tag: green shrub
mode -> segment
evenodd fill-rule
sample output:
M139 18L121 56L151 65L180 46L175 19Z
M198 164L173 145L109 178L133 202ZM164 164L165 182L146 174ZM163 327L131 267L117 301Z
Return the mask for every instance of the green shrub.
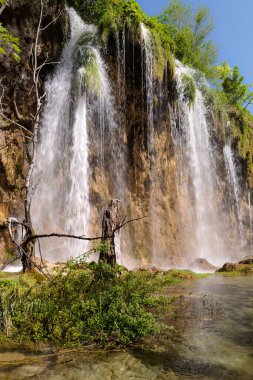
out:
M12 325L12 333L14 337L25 338L29 337L33 341L47 341L59 345L76 345L94 342L106 345L127 345L138 339L157 330L155 318L147 309L150 298L150 294L154 289L154 284L151 280L152 276L148 274L141 275L133 272L123 271L119 266L115 269L103 263L87 265L87 269L81 269L77 266L67 266L64 271L52 279L52 283L39 280L30 275L21 276L19 282L6 292L1 301L1 310L8 310Z

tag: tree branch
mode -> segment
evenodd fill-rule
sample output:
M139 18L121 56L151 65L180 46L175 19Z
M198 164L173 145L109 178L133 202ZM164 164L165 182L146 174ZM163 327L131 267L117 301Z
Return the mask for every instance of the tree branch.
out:
M122 223L117 227L113 230L113 234L114 233L122 228L128 224L135 221L141 220L145 218L147 218L147 216L143 216L141 217L140 217L128 220L129 221L124 222L125 218L124 219Z
M61 16L62 12L60 12L55 18L44 27L39 29L41 30L39 31L42 31L46 29L53 23Z
M38 234L32 235L27 237L25 241L27 244L32 241L39 239L55 237L62 238L67 238L80 240L89 241L93 241L100 240L106 237L107 238L111 238L114 236L115 232L119 230L128 224L132 222L140 220L145 218L148 216L141 216L143 217L134 218L124 222L125 218L124 219L122 223L116 228L113 231L113 232L112 236L105 236L91 237L87 237L84 235L76 236L78 235L68 234L53 233L47 234ZM13 218L9 218L8 221L10 221L11 220L13 224L18 224L23 226L26 228L30 226L27 223L18 221L17 219Z
M13 225L17 224L20 225L27 227L27 224L23 222L18 221L16 218L8 218L8 231L10 239L12 242L17 248L18 253L16 257L16 259L20 259L22 255L26 256L38 270L50 281L51 281L47 274L45 274L43 270L37 265L35 261L31 259L31 258L27 253L22 247L20 244L18 244L13 236L12 229ZM5 267L11 263L9 262L3 267ZM12 260L11 262L15 261L16 260ZM3 270L2 267L1 270Z
M30 134L32 137L33 135L33 133L26 128L20 124L10 119L1 112L0 111L0 116L2 117L6 120L17 126L19 128Z
M6 1L5 4L2 5L0 9L0 16L2 13L8 5L8 1Z

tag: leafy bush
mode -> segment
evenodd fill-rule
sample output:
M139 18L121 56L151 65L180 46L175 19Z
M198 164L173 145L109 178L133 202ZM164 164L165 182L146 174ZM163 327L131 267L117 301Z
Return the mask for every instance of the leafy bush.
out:
M114 269L107 264L83 264L83 267L70 265L49 282L27 274L20 276L19 283L7 289L1 299L0 316L3 320L3 310L7 310L12 326L12 333L14 337L29 338L34 341L47 341L59 345L77 345L92 342L101 343L105 345L127 345L139 338L156 331L158 327L154 316L147 309L150 299L150 292L154 291L155 285L151 274L146 273L122 272L120 266Z
M18 38L11 35L6 28L3 27L1 23L0 24L0 42L1 40L0 49L0 54L4 55L11 54L16 61L20 60L20 56L19 39Z

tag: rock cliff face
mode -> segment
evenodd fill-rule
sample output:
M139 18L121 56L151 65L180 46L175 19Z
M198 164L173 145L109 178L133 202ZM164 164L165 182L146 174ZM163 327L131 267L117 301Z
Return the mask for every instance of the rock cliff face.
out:
M171 118L169 104L172 104L176 97L175 82L170 67L165 67L162 82L153 78L152 99L152 115L150 116L148 93L147 70L141 37L125 29L124 35L110 36L104 56L107 64L112 86L114 91L115 107L119 116L118 124L124 136L121 148L125 156L125 164L124 183L125 191L122 201L123 214L131 218L146 216L143 220L135 222L122 231L122 241L123 263L127 265L154 265L163 266L176 264L180 261L177 237L178 216L177 209L177 192L174 151L170 122ZM113 196L113 179L110 175L110 161L106 167L107 173L105 178L111 178L112 183L107 186L110 190L108 197ZM119 55L124 55L124 48L126 59L121 65ZM103 194L103 188L96 186L97 194ZM95 176L95 180L98 185L100 179ZM152 137L150 135L152 127L154 133ZM150 120L152 116L152 126ZM121 52L117 51L121 48Z
M0 57L1 97L1 110L7 118L16 122L31 131L32 121L32 115L35 111L35 97L33 93L33 77L31 52L35 39L40 13L40 2L35 0L11 0L1 15L1 22L12 34L20 39L21 60L17 62L9 54ZM7 216L13 215L22 217L25 179L29 166L29 135L16 125L0 116L0 239L0 259L6 257L6 251L11 251L13 248L8 242L4 224ZM39 41L38 57L39 65L48 59L52 62L57 62L59 58L64 44L68 35L68 25L64 2L60 0L55 1L45 0L44 5L45 14L43 18L42 28L58 17L49 27L41 32L41 37ZM43 82L53 69L54 64L47 64L41 72L41 91L43 91Z
M88 154L89 168L88 172L89 202L88 235L100 235L102 212L110 198L118 197L122 202L122 214L130 218L147 217L129 225L122 231L121 240L122 263L130 267L141 265L154 265L164 267L189 264L193 261L198 237L196 233L196 183L190 172L191 168L188 164L190 154L186 147L187 131L182 132L185 116L180 110L179 91L173 69L168 63L157 79L150 67L151 59L142 34L125 29L116 34L111 34L105 44L90 32L78 42L80 46L73 50L77 56L73 71L86 74L86 87L91 86L89 91L72 81L68 104L69 110L69 123L62 137L63 143L59 150L60 162L55 164L55 172L64 183L55 181L54 187L59 187L59 200L61 186L65 186L67 194L69 161L73 155L72 146L66 147L66 140L71 142L76 99L85 92L88 124ZM2 16L3 24L15 35L20 37L21 61L16 63L10 58L0 61L3 112L10 119L30 130L35 106L33 94L31 50L34 41L40 9L39 1L17 0L6 8ZM4 224L5 218L11 214L22 218L25 179L29 165L29 140L24 132L7 120L0 117L0 231L1 235L0 260L13 248L9 245ZM44 6L43 27L50 24L41 34L38 59L41 64L49 58L51 62L58 62L69 34L69 24L63 1L46 0ZM212 201L215 208L220 209L228 217L220 220L227 226L224 230L227 237L232 234L222 249L229 250L238 237L238 207L228 194L231 190L226 180L221 179L215 199L206 199L206 205ZM210 131L211 155L215 163L206 167L205 176L211 170L219 173L215 178L226 178L223 150L225 140L224 123L218 115L206 108L205 117L211 126ZM109 79L111 109L104 113L100 111L104 106L96 93L97 85L94 78L102 68L88 66L95 60L101 60L100 53ZM63 207L59 212L59 219L64 221L73 210L65 203L71 200L66 195L61 200ZM46 80L54 70L54 64L47 64L40 73L42 92ZM42 220L47 232L51 232L52 225L50 219ZM64 223L60 222L55 232L65 232ZM58 200L58 190L54 189L55 197L50 197L54 202ZM113 128L107 126L111 123L102 118L113 118ZM44 194L42 199L46 202L50 194ZM40 203L41 198L37 194L35 203ZM63 258L45 255L52 260ZM93 76L92 80L87 76L90 69ZM34 213L40 212L35 204ZM41 215L49 215L42 210ZM75 254L71 252L64 257Z

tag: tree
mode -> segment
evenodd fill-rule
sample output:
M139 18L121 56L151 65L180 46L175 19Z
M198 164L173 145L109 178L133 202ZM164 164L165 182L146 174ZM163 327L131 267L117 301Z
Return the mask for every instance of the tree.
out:
M174 50L176 57L186 64L188 64L204 72L208 78L213 78L213 65L217 57L217 48L208 38L213 29L214 25L213 19L210 16L208 8L204 7L199 7L196 12L193 11L190 5L185 5L182 0L172 0L169 5L159 17L160 20L167 25L168 29L174 40Z
M238 66L236 66L232 69L225 61L221 65L216 67L217 75L218 73L218 78L222 81L221 84L222 89L226 96L230 104L234 106L242 106L246 107L253 102L253 92L248 89L253 86L252 83L249 87L247 84L244 84L244 77L240 74Z

